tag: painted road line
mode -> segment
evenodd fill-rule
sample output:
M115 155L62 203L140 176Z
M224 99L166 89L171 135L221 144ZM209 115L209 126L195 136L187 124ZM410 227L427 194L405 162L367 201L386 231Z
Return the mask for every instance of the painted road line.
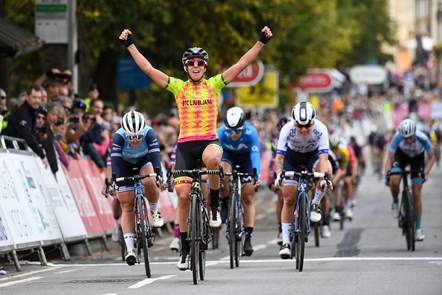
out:
M17 284L24 283L40 279L44 278L42 277L32 277L24 279L23 279L0 284L0 288L6 287Z
M152 283L158 280L163 280L171 278L177 276L175 275L166 275L168 276L164 276L152 279L151 278L140 281L135 284L128 287L130 289L135 289L140 288L144 286Z

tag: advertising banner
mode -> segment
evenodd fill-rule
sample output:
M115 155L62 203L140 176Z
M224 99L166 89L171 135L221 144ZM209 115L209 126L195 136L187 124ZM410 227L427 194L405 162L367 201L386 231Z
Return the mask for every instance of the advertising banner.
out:
M17 181L21 179L18 173L18 167L13 165L10 153L0 153L0 205L2 209L2 226L8 225L9 231L15 246L20 245L40 245L42 236L38 227L39 221L35 222L35 216L32 212L29 203L27 199L29 196L25 190L23 185L23 181Z
M102 234L104 231L100 221L90 197L80 166L80 160L71 160L69 165L69 169L68 171L63 167L65 174L76 204L83 223L88 235Z

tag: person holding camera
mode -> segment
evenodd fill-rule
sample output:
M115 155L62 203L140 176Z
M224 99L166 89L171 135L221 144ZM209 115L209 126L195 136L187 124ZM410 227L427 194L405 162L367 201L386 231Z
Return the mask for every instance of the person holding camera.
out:
M51 102L46 105L47 112L45 125L43 127L46 132L46 137L42 140L40 142L46 154L50 168L55 177L57 171L59 170L55 148L54 129L59 126L64 125L65 121L64 114L64 110L61 104L55 102Z
M83 118L85 111L86 105L82 99L76 98L72 103L67 116L68 124L65 137L61 142L61 146L63 147L63 150L73 158L78 159L81 152L80 141L80 137L88 130L88 126L85 125ZM69 108L69 104L62 104L65 106Z

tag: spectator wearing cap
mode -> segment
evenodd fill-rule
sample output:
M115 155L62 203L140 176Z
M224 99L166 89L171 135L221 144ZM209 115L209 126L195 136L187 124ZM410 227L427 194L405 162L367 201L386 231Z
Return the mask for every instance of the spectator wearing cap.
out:
M7 128L1 133L4 135L24 139L26 143L42 160L45 168L48 166L48 161L43 149L40 146L37 138L36 127L36 110L41 106L42 92L42 87L38 85L33 85L27 89L24 103L13 112L9 118ZM7 147L12 147L9 142Z

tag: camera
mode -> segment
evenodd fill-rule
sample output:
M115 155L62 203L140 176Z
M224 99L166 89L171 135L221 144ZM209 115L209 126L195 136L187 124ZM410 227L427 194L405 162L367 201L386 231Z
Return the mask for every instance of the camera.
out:
M85 102L81 99L74 99L73 103L72 108L79 108L83 110L87 109L85 108L87 107Z
M73 115L69 118L69 122L74 123L79 123L79 117L77 115Z
M64 118L58 118L55 124L56 126L60 126L64 124Z

